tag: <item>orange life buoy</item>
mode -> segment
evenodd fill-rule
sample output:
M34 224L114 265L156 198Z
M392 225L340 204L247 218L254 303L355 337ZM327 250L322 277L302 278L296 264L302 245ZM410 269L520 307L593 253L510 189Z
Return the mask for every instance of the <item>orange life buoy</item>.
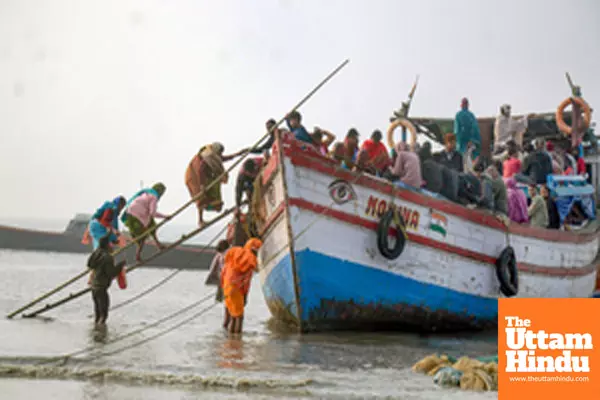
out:
M556 114L556 122L559 130L568 135L571 135L573 128L565 123L564 118L564 112L567 106L573 102L577 103L578 106L582 109L584 114L583 119L585 124L584 129L586 129L590 126L591 118L591 109L587 103L583 99L579 97L569 97L562 101L558 107Z
M125 289L127 288L126 269L124 266L121 270L121 272L117 275L117 279L118 285L120 289Z
M416 145L417 134L417 130L414 124L407 119L401 118L393 122L388 129L387 134L387 138L388 144L391 149L395 149L394 133L396 129L401 126L407 129L410 133L411 137L410 142L410 146L413 151Z

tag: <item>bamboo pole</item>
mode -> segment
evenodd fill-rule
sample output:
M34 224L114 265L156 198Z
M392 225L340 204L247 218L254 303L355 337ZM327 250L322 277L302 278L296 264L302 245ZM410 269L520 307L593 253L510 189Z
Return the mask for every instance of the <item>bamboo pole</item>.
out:
M29 303L10 313L6 318L11 319L16 315L28 309L34 305L49 297L54 294L88 274L88 270L84 270L84 271L72 278L43 295L35 299Z
M190 205L197 201L216 184L220 181L249 155L250 151L254 149L278 127L286 118L288 114L298 109L307 101L323 86L344 67L349 63L349 59L346 59L328 75L315 87L306 95L283 117L245 152L241 157L219 176L215 179L201 192L192 198L170 215L170 217L164 220L147 230L129 243L113 252L113 257L133 245L135 241L150 234L163 225L168 221L179 214ZM7 318L12 318L17 314L28 309L84 276L87 272L72 278L49 292L37 298L26 305L7 315Z
M248 156L252 150L259 146L261 142L269 136L286 118L288 114L298 109L307 101L326 83L344 67L350 62L347 59L337 67L303 98L283 117L259 139L250 147L231 166L216 178L201 192L196 195L170 215L170 218L164 220L149 229L139 236L141 237L150 234L163 225L168 221L179 214L190 205L201 199L211 188L219 182ZM135 242L131 242L120 248L114 253L115 255L131 246ZM135 238L134 241L138 239L139 238Z
M166 247L162 250L155 253L146 259L139 262L127 269L127 274L151 261L168 251L173 249L182 243L188 240L210 226L211 226L220 221L226 216L234 212L237 207L231 207L203 226L196 229L187 234L182 236L179 240ZM24 318L32 318L38 315L55 308L70 301L80 297L92 290L88 287L77 292L71 293L66 297L58 301L46 305L30 313L23 315Z

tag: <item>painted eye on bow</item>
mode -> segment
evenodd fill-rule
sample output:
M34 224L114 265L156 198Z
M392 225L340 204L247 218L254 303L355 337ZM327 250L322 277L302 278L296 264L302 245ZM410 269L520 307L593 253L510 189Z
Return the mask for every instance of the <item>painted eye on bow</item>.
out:
M344 204L357 198L356 194L353 189L347 181L341 180L336 180L329 185L329 193L334 202L339 205Z

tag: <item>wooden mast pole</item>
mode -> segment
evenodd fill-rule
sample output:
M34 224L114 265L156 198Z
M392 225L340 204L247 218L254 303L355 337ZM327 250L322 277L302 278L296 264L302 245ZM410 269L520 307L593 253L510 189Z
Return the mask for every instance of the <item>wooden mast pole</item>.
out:
M419 75L417 75L414 83L408 96L408 101L404 103L402 103L402 107L400 113L402 118L407 118L408 116L413 97L417 87L419 79ZM406 127L403 126L401 131L402 135L402 141L406 143L407 135L407 131Z
M572 148L578 147L583 137L584 131L580 129L581 121L581 109L575 101L571 100L572 109L571 124L572 129L571 134L571 144ZM581 97L581 90L579 86L574 85L569 73L566 71L566 78L571 90L571 98Z

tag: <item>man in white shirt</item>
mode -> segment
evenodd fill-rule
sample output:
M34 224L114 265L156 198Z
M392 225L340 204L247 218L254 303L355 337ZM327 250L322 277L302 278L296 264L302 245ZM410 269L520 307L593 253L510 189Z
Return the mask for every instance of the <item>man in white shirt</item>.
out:
M505 104L500 107L500 113L495 120L494 131L494 153L498 152L505 147L507 142L513 138L519 147L522 148L523 142L523 135L527 129L528 123L527 115L517 119L511 116L511 107L509 104Z

